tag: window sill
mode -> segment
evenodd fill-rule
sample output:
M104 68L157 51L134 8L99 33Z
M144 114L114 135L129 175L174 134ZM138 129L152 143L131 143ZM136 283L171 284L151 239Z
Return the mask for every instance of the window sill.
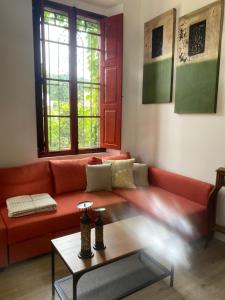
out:
M106 149L104 148L94 148L90 149L79 149L77 153L74 153L74 152L70 150L66 151L60 151L44 153L40 153L38 154L38 158L50 158L68 156L74 156L82 154L93 154L106 152Z
M97 153L106 152L106 149L104 148L92 148L90 149L80 149L78 150L78 154L84 154L91 153L89 154L93 153L93 154Z

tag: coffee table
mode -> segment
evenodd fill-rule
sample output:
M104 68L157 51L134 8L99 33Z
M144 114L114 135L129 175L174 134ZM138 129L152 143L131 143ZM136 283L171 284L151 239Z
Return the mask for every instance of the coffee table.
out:
M145 251L145 246L131 232L127 232L127 228L135 227L136 222L143 221L143 216L137 216L113 223L104 226L104 241L106 246L106 250L94 251L94 258L83 260L77 257L80 250L80 233L77 233L52 240L52 250L51 254L52 272L52 295L54 296L56 290L60 298L64 300L72 300L77 299L81 300L96 299L101 300L120 299L158 281L170 276L170 286L173 287L174 274L174 270L173 266L169 269L165 267L156 260L149 256ZM55 253L59 255L71 274L72 275L55 281ZM94 229L91 230L92 242L94 242Z

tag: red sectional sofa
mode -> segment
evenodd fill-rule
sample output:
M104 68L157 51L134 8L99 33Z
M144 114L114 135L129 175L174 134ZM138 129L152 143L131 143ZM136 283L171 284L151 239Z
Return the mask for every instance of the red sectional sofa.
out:
M85 193L86 180L85 171L85 164L99 163L99 159L93 158L84 159L43 161L30 165L6 169L0 169L0 269L12 263L46 253L50 251L50 240L55 237L79 231L79 222L80 214L76 206L79 201L92 200L95 207L103 206L107 208L107 222L113 222L112 215L116 215L119 220L134 206L141 212L146 213L163 222L184 235L190 235L184 220L191 225L195 232L192 237L206 236L208 232L208 206L209 196L213 186L203 182L172 173L156 168L149 168L149 187L128 190L122 189L117 189L112 192ZM50 193L57 202L58 208L56 212L50 212L15 218L9 218L5 202L8 197L37 193ZM128 153L114 157L110 156L110 159L120 159L129 158Z

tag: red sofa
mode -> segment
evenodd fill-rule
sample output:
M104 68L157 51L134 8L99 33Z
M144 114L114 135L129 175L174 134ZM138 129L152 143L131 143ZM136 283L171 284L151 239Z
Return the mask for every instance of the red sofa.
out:
M117 219L121 218L134 206L141 212L145 212L163 222L184 235L190 235L183 226L182 219L188 220L196 231L192 238L208 235L208 205L209 195L213 186L207 183L175 174L156 168L149 168L149 187L128 190L124 189L117 189L111 192L84 193L86 184L85 163L98 163L100 159L86 158L84 159L43 161L30 165L6 169L0 169L0 268L5 267L9 264L35 256L46 253L50 251L50 240L55 237L79 231L79 220L80 214L76 206L79 201L92 200L95 207L103 206L107 208L107 222L113 222L112 215L117 215ZM26 194L47 193L52 195L57 202L58 208L56 212L50 212L9 219L5 201L9 197ZM110 159L120 159L129 158L128 153L114 157L110 156Z

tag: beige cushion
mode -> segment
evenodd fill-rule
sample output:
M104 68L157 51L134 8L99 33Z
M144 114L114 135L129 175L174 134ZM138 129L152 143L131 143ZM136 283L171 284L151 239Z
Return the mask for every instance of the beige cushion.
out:
M93 165L87 165L86 167L86 171L87 183L86 192L103 191L112 191L112 179L111 164L107 163L109 164Z
M128 159L124 160L107 160L103 161L103 164L107 163L111 163L112 165L112 187L115 188L136 188L135 183L134 185L133 168L133 164L135 160L133 159Z
M133 167L134 181L134 182L136 186L145 187L149 186L148 177L148 165L139 163L134 163Z

